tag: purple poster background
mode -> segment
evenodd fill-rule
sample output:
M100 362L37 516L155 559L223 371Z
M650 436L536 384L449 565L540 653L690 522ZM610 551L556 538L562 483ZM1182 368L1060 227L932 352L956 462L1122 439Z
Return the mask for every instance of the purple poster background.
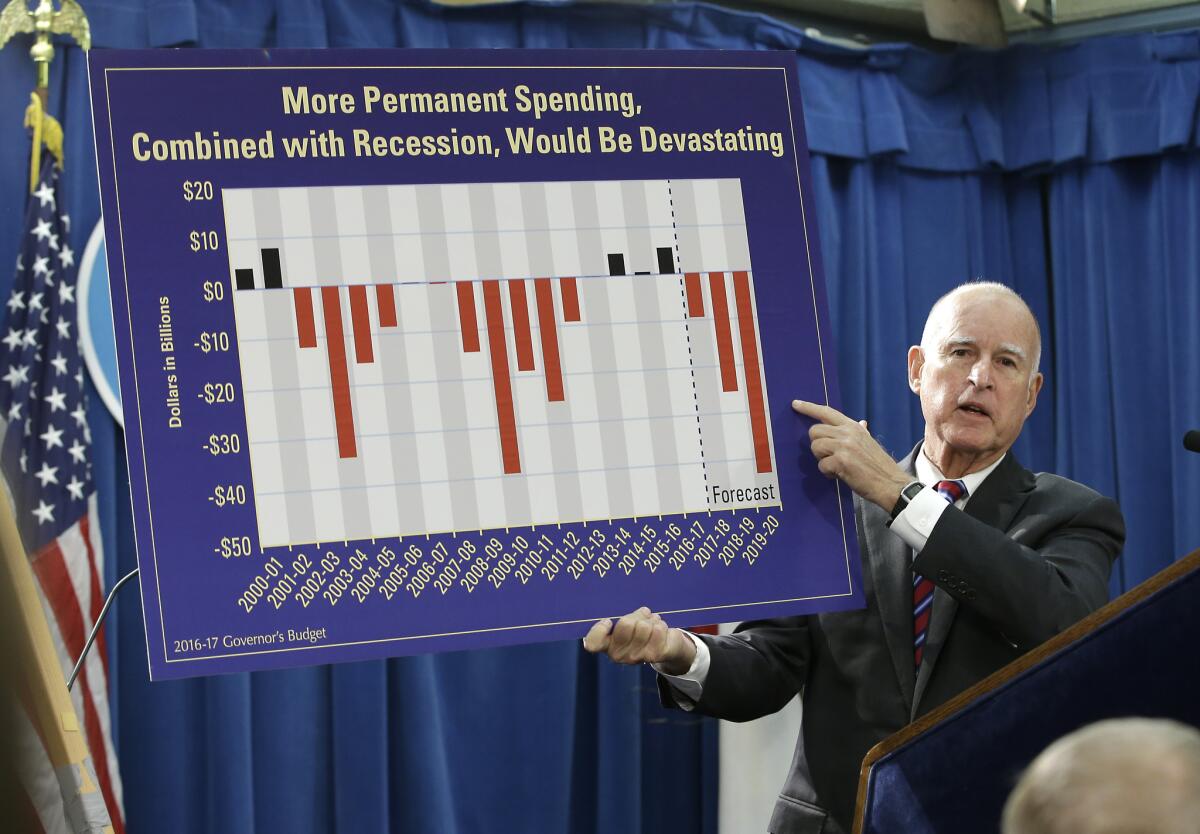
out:
M840 406L794 62L786 53L586 51L257 51L93 52L89 68L126 430L126 439L151 676L160 679L579 637L596 620L647 605L680 626L862 607L862 592L850 492L821 476L806 445L807 424L789 409L794 397ZM223 190L295 187L713 179L740 180L779 506L279 546L260 547L237 336ZM393 92L509 92L507 112L364 112L364 87ZM484 155L358 155L351 139L356 129L380 136L492 136L498 151ZM583 91L590 86L631 93L637 112L520 112L514 92ZM719 130L781 136L780 149L647 150L642 136ZM172 141L197 134L270 144L271 158L165 159ZM564 153L513 153L504 130L525 127L548 133L590 133L591 149ZM282 139L311 135L346 136L344 156L289 158ZM339 94L337 112L284 113L282 89ZM603 128L630 136L628 150L601 151L596 140ZM229 350L201 349L218 332L230 338Z

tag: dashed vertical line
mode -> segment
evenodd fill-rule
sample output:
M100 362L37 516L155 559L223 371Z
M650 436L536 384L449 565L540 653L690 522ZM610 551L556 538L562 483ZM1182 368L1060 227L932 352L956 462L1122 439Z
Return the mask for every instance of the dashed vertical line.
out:
M688 358L696 420L706 504L711 512L711 503L707 480L707 469L704 452L703 437L690 334L690 319L688 313L685 285L680 253L671 181L667 179L667 184L672 226L674 260L678 275L688 353Z

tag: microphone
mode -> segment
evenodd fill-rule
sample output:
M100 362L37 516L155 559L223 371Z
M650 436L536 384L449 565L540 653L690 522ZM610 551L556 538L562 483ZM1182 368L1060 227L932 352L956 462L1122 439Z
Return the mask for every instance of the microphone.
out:
M1193 452L1200 453L1200 430L1190 430L1184 435L1183 444L1186 449Z

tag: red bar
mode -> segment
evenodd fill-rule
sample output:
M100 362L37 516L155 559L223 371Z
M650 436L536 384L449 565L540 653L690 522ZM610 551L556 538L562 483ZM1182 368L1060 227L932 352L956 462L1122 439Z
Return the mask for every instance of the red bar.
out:
M499 283L495 280L485 280L483 284L484 301L496 405L505 475L521 472L512 392Z
M699 273L685 273L686 298L687 302L688 316L692 318L704 317L704 308L702 291Z
M546 400L553 402L563 402L563 368L558 359L558 326L554 317L554 293L550 286L550 278L535 278L533 283L534 297L538 303L538 329L541 335L541 361L546 367Z
M736 370L734 360L728 306L724 282L724 273L712 272L709 276L709 286L714 319L723 392L737 391Z
M755 324L747 271L733 272L735 286L734 290L739 322L740 341L757 468L757 473L767 473L772 471L758 353Z
M480 346L478 327L472 283L467 281L456 282L460 324L462 334L463 348L465 352L479 352Z
M550 279L540 278L534 280L541 346L545 371L548 401L553 402L561 402L565 400L563 387L552 290Z
M376 284L377 303L379 310L380 327L394 327L398 325L393 286L389 284Z
M515 279L508 283L516 343L517 365L519 371L530 371L534 369L534 358L531 337L528 304L523 280Z
M299 347L304 348L311 348L317 346L314 315L311 292L309 287L296 287L293 291L299 341Z
M349 289L352 322L355 347L356 360L358 364L373 363L373 353L370 328L369 312L367 302L366 287L362 285L351 285Z
M339 291L337 286L326 286L321 288L322 301L333 402L340 458L353 458L357 456L355 434L347 367L347 360Z
M564 322L580 322L580 313L578 295L577 280L573 277L565 277L560 279L560 289L562 296Z

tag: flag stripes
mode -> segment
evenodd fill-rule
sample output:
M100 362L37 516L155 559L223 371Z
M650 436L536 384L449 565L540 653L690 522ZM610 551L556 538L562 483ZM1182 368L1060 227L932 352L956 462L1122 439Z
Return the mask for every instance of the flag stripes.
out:
M95 527L87 515L36 554L31 563L43 595L43 602L55 647L64 674L69 674L82 650L96 617L103 603L98 576L93 574L94 565L88 557L95 548L85 528ZM107 672L100 645L95 645L83 667L70 695L78 713L82 718L99 785L109 808L121 807L122 787L111 740L110 714L107 696ZM124 824L113 818L114 830L122 833ZM95 511L94 495L89 503L89 515Z

